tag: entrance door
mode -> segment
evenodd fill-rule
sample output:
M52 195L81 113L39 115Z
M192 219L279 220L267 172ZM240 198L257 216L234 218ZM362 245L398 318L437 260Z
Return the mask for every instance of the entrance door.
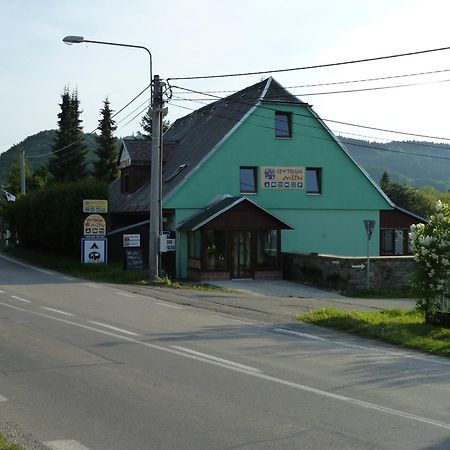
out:
M245 231L233 232L232 269L232 278L252 278L253 276L251 250L251 232Z

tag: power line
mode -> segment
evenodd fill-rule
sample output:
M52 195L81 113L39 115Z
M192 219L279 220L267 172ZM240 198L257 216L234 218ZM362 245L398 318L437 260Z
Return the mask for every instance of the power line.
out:
M304 70L321 68L337 66L360 63L383 60L429 53L442 51L450 49L450 47L442 47L440 48L436 48L411 52L402 53L377 57L343 61L341 62L330 63L299 67L282 69L276 69L260 71L236 73L211 75L192 76L180 77L172 77L167 79L167 81L172 80L183 80L206 79L232 77L246 76L255 75L259 75L271 73L278 73Z
M406 152L401 150L397 150L379 147L373 145L367 144L361 144L357 143L358 147L392 153L398 153L402 155L409 156L418 156L426 158L440 159L450 161L450 156L427 155L422 153ZM205 114L223 119L229 120L237 124L239 123L266 129L275 130L275 127L256 123L247 122L241 118L242 119L235 119L228 117L212 112L205 111ZM309 134L303 134L303 136L324 141L331 142L335 142L333 139L324 137L316 136ZM173 105L175 107L195 112L196 110L185 106L177 105ZM342 141L343 137L342 137L336 139L345 145L346 143ZM319 129L319 127L314 127L310 125L302 125L307 127ZM259 116L264 118L267 119L267 117Z
M53 155L60 152L65 150L83 141L84 139L84 134L82 137L68 145L61 148L44 154L36 155L32 155L25 157L28 159L38 158ZM124 106L114 114L111 117L112 120L115 117L135 101L148 90L151 85L149 85L146 87ZM99 129L99 125L95 129L85 134L91 135L95 133ZM127 118L129 115L122 119L121 121ZM132 121L130 121L125 125L122 128Z
M342 81L321 83L287 86L286 89L292 89L310 87L318 87L336 85L349 84L384 80L402 78L420 76L434 74L449 72L450 69L443 69L439 70L429 71L413 73L387 76L370 78L353 80L348 80ZM236 92L235 90L207 90L203 93L231 93ZM177 93L176 91L173 93Z
M321 120L332 123L337 123L343 125L351 126L373 130L409 136L421 137L422 138L442 140L446 141L450 141L450 138L433 136L429 135L419 134L395 130L385 129L347 122L334 120L321 117ZM205 95L221 100L224 98L220 97L211 94L206 94L203 92L190 89L179 86L172 86L175 88L203 95ZM234 102L240 103L249 106L253 106L253 103L249 103L241 100L233 99ZM259 107L272 111L277 111L276 109L263 105L259 105ZM310 117L307 115L293 112L293 116Z

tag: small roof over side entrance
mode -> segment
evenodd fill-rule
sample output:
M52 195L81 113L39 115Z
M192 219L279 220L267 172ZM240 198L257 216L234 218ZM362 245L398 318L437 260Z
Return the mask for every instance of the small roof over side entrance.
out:
M201 229L207 229L212 230L216 229L241 230L293 229L294 228L244 196L233 197L229 196L222 199L212 204L203 210L193 215L178 227L178 231L195 231Z

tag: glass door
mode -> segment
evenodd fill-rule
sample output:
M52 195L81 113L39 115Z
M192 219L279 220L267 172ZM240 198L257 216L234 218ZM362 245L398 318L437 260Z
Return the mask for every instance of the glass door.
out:
M253 276L251 252L251 232L243 231L233 232L233 239L232 262L233 265L232 270L232 278L252 278Z

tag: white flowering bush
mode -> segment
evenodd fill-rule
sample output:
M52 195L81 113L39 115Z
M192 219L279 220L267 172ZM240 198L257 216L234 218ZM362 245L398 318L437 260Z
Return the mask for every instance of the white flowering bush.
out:
M417 306L425 312L425 317L428 323L434 311L438 308L439 304L448 294L447 292L450 274L450 205L437 201L435 209L435 213L431 216L428 224L422 224L412 225L410 231L409 235L416 264L416 273L414 283L418 296Z

